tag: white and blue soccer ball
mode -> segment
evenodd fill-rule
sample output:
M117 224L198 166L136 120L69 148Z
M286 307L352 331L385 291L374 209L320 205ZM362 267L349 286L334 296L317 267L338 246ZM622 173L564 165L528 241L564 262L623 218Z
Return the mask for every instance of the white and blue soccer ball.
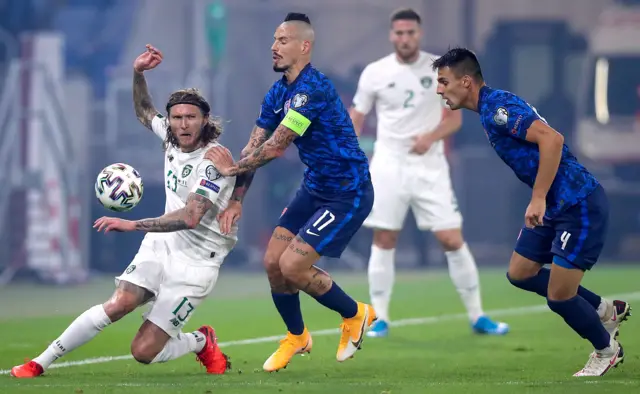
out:
M143 181L138 171L128 164L120 163L115 163L106 167L98 174L95 185L96 196L101 204L106 208L112 211L123 212L133 209L140 201L143 195Z

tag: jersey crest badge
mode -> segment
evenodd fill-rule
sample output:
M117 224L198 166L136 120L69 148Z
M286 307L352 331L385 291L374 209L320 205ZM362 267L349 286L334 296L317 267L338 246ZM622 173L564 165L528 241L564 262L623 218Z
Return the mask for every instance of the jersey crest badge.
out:
M422 77L420 81L421 81L422 86L426 89L430 88L431 87L433 83L433 79L429 76L424 76L426 77Z
M189 176L192 171L193 168L192 165L187 164L187 165L184 166L182 172L182 178L185 178Z
M508 121L508 113L507 109L503 107L499 107L493 117L494 122L498 125L501 126L506 125Z

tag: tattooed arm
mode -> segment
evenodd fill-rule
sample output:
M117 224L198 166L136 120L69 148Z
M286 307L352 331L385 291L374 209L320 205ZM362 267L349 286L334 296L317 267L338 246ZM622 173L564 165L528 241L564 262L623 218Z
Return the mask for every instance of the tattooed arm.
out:
M187 199L186 206L183 208L166 214L160 217L135 221L135 229L139 231L152 232L171 232L196 228L205 213L214 206L213 202L204 196L194 193L190 193Z
M153 105L151 96L148 90L147 82L142 72L134 70L133 81L133 97L135 112L138 119L143 125L149 129L152 129L152 119L160 113Z
M265 142L256 148L251 154L235 163L229 170L229 176L235 176L253 171L274 159L281 156L287 148L299 135L295 132L284 125L280 124L270 138Z
M255 126L251 134L249 141L241 153L241 160L252 154L254 151L268 140L268 134L267 130L257 126ZM256 170L246 172L237 176L235 186L230 200L235 201L242 202L252 182Z

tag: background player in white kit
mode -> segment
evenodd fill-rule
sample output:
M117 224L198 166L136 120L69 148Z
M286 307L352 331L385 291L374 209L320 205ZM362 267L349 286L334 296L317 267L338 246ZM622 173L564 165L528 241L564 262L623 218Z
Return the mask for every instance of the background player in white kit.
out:
M132 356L138 361L145 364L168 361L195 352L198 360L206 367L208 373L223 374L229 367L227 357L219 349L213 328L205 325L193 333L182 333L182 329L197 307L210 293L216 282L220 265L237 241L237 226L228 234L222 236L215 215L226 208L235 183L235 177L221 177L204 155L207 149L219 145L216 141L221 132L220 124L211 117L209 103L194 89L179 90L170 96L167 106L168 121L154 107L142 72L155 68L162 60L162 52L148 45L146 52L139 56L134 63L133 96L137 118L164 141L166 196L165 214L157 218L134 221L102 217L93 224L100 231L147 231L137 254L121 276L116 278L117 287L111 299L84 312L38 357L27 363L13 368L11 374L19 379L40 376L54 361L90 340L108 325L120 319L148 301L151 307L143 316L144 320L131 345Z
M420 50L421 18L413 9L402 9L392 13L390 39L395 48L395 52L368 65L362 73L350 113L357 135L361 132L365 117L375 104L378 123L376 141L370 170L375 191L374 207L364 226L375 229L368 271L371 301L379 319L368 332L369 336L387 336L389 328L389 306L395 274L394 259L397 239L409 207L411 207L420 230L431 230L445 250L450 276L466 308L474 332L500 335L508 332L508 325L495 322L483 314L481 303L478 273L475 261L462 236L462 221L451 182L448 163L444 153L444 139L458 130L462 122L460 113L449 110L436 93L437 73L432 70L431 65L436 56Z

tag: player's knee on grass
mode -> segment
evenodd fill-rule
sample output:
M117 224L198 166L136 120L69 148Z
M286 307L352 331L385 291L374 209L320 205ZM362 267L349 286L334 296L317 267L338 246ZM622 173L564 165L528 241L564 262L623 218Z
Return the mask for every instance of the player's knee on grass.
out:
M374 245L382 249L388 250L396 248L399 232L394 230L375 229L373 235L373 241Z
M140 363L145 364L150 364L163 349L170 337L166 332L154 324L147 320L146 320L140 328L131 344L131 353L134 359Z
M104 309L111 322L115 322L119 320L153 297L153 294L144 288L134 285L128 282L121 281L111 298L103 304Z
M464 241L461 229L449 229L447 230L435 231L434 234L436 238L442 246L445 251L456 251L460 249L464 245Z

